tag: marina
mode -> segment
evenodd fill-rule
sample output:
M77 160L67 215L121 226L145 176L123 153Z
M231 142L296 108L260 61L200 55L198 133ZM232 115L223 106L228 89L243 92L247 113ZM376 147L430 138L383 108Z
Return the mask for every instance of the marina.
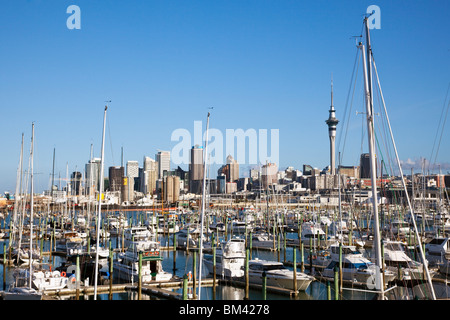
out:
M135 160L124 161L124 148L122 144L119 166L113 150L110 116L127 118L125 112L118 112L110 100L104 100L102 126L98 118L88 126L102 132L99 156L95 156L92 142L89 159L82 169L66 162L64 179L60 173L61 159L54 146L51 173L34 168L43 161L34 148L44 140L34 133L41 123L32 122L29 153L22 133L14 191L5 191L0 200L0 300L60 301L89 300L119 301L142 300L186 301L194 305L195 301L365 301L450 300L450 171L443 174L436 160L441 141L437 143L433 169L424 159L421 171L405 173L405 161L400 160L373 52L373 43L387 45L377 37L373 38L374 22L379 22L379 6L371 5L363 16L360 35L352 37L355 58L349 91L359 88L357 99L364 112L356 111L356 116L362 115L360 150L355 152L356 140L346 141L354 126L347 116L348 99L342 117L335 107L333 74L331 80L328 117L320 120L324 134L327 128L329 144L319 145L330 159L322 170L305 163L301 170L291 166L282 167L277 154L279 146L271 141L271 157L261 142L261 137L267 137L266 128L258 132L258 143L253 139L257 131L238 129L225 138L227 155L217 149L220 130L209 125L224 123L228 116L211 106L206 110L188 112L206 118L205 131L201 121L194 121L194 140L186 129L177 129L172 133L171 142L180 131L180 143L170 151L158 149L154 159L144 155L142 166ZM309 132L289 146L290 151L312 156L316 149L305 147L309 140L319 139ZM142 126L140 148L150 139L146 130L163 131L161 124L170 117L152 116L152 122ZM341 165L346 142L352 144L350 157L357 158L357 165ZM248 162L236 152L248 142L248 150L258 154L258 161L249 153ZM393 56L384 56L389 48L377 47L384 69ZM317 117L306 116L292 126L297 131ZM37 185L38 175L48 175L48 186ZM187 305L178 312L197 314L203 309L190 309ZM138 119L120 125L138 128ZM177 124L176 113L170 115L171 126ZM225 162L215 162L217 154L226 156ZM125 143L126 147L139 140L137 135ZM394 90L390 78L388 91L390 96ZM214 314L212 307L206 310L208 318ZM159 132L151 139L163 140ZM273 115L264 115L274 124ZM182 140L187 131L190 140ZM70 149L79 149L74 141Z

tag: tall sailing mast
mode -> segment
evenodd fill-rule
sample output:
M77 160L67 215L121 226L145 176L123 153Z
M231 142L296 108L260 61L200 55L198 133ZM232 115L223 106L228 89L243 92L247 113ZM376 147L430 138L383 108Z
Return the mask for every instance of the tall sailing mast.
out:
M106 114L108 106L105 106L104 112L103 129L102 137L101 156L100 182L98 202L97 224L96 231L96 252L95 265L94 288L94 300L98 299L97 298L97 291L98 273L99 251L100 237L101 215L101 201L103 189L104 181L104 144L105 136Z
M32 265L33 251L32 246L33 232L33 227L34 197L33 192L34 194L34 182L33 184L34 177L33 168L34 138L34 123L32 123L32 135L31 142L30 161L31 165L30 166L30 237L29 260L29 284L30 290L32 287Z
M381 251L381 243L379 222L378 213L377 195L376 174L375 144L374 133L373 101L371 75L371 53L370 36L368 24L368 20L367 16L364 20L366 32L367 52L367 63L366 58L365 46L360 42L359 47L361 50L363 63L364 85L365 94L366 114L368 136L368 140L370 160L370 173L372 189L372 204L373 208L374 232L375 263L379 271L383 270ZM378 272L375 281L375 286L379 291L381 299L384 299L384 287L383 278Z
M202 203L201 216L200 220L201 220L200 232L199 255L199 283L198 296L198 300L200 300L201 292L201 287L202 265L203 243L204 216L205 212L206 196L206 183L207 167L208 151L207 153L208 142L208 138L209 120L210 114L208 111L207 119L206 130L205 151L203 163L203 167L204 171L203 176L203 182Z

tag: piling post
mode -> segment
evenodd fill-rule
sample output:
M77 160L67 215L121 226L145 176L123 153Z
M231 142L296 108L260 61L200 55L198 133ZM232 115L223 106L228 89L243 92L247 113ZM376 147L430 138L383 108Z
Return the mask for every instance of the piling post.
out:
M79 255L77 252L76 259L76 278L75 276L76 282L76 300L79 300L79 291L80 271L80 262Z
M182 298L183 300L187 300L188 298L187 299L188 294L187 296L188 288L188 276L185 274L184 273L183 280L183 291Z
M110 246L109 255L109 297L111 301L112 299L112 294L113 276L113 250Z
M141 300L142 290L142 251L140 251L139 254L139 258L138 275L138 300Z
M277 259L279 263L280 261L280 238L281 236L279 232L277 235Z
M7 263L6 254L6 244L4 241L3 246L3 290L6 290L6 267Z
M327 287L327 300L331 300L331 285L329 280L328 279L326 283Z
M312 236L309 240L309 246L310 244L309 253L310 269L310 274L312 274L313 268L312 257L313 241Z
M193 297L195 301L197 296L196 293L196 278L197 270L196 272L197 256L197 252L195 249L193 252Z
M247 247L246 251L245 268L245 296L244 300L248 300L249 298L249 250Z
M334 286L335 296L335 300L339 300L339 270L338 266L335 266L334 269Z
M215 238L215 234L213 231L212 236L212 243L213 261L213 300L217 299L216 298L216 253Z
M342 293L343 287L342 289L343 283L343 277L342 262L343 264L342 257L342 243L339 243L339 281L340 285L339 286L339 291L342 295Z
M301 241L300 243L301 253L301 272L304 272L305 268L304 261L304 245Z
M263 298L261 299L266 300L267 284L267 276L265 271L263 271L262 276L262 292Z
M296 255L296 247L293 247L293 280L294 296L297 297L297 272Z
M176 270L176 252L177 248L176 243L176 234L174 231L173 236L173 271L174 275Z

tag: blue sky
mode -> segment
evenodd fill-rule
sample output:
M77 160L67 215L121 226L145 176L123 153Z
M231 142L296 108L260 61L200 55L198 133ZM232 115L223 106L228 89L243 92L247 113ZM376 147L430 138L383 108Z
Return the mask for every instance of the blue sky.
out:
M329 143L326 123L330 101L330 79L333 74L336 115L340 122L337 129L346 133L345 148L342 152L342 165L358 165L359 152L367 152L367 137L362 135L361 117L355 111L364 111L361 80L356 85L355 97L351 106L347 101L356 53L355 36L361 34L363 17L369 5L378 5L381 10L381 29L371 30L373 50L400 158L411 163L431 156L446 100L446 94L450 81L450 42L449 1L381 1L191 0L88 1L74 0L5 0L0 3L0 109L2 113L0 120L0 193L14 190L19 159L21 135L25 134L25 168L28 162L31 122L35 123L35 154L36 190L41 191L49 187L54 147L56 151L55 175L65 178L67 163L70 171L82 170L90 155L90 145L94 144L94 155L99 158L105 100L111 100L108 111L105 150L105 166L120 165L122 146L125 160L137 160L142 164L143 155L154 157L157 149L170 150L177 144L170 139L173 131L181 127L193 132L194 122L201 120L205 126L208 108L213 107L209 126L225 133L226 129L279 129L279 168L293 166L301 170L304 163L321 169L329 164ZM436 159L445 172L450 171L449 128L446 124ZM68 29L65 22L71 15L65 12L70 5L78 5L81 11L81 29ZM348 126L343 111L351 109ZM242 164L241 175L245 175L248 166Z

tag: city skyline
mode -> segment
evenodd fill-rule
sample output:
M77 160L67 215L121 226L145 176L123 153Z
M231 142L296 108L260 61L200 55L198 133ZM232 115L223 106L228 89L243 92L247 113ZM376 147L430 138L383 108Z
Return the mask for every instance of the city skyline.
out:
M0 19L4 49L0 55L3 66L1 105L3 116L0 125L2 155L0 159L0 192L14 192L22 132L25 136L24 155L24 171L27 165L31 132L31 122L35 122L35 191L49 190L53 153L56 149L55 176L66 177L66 164L70 173L83 170L90 159L90 149L93 144L93 158L99 158L104 104L108 104L105 150L105 177L108 167L121 165L121 147L124 151L124 161L138 161L141 168L143 156L155 155L160 150L171 151L177 141L171 141L171 134L180 127L194 134L194 121L202 121L205 130L207 112L211 112L210 129L217 129L225 135L226 129L279 129L279 170L291 166L301 170L303 163L322 169L331 162L327 120L330 107L330 79L333 74L333 101L337 120L336 155L343 150L339 134L347 134L342 165L359 165L360 154L368 151L362 125L364 106L358 86L350 114L348 98L355 58L357 35L361 34L363 16L370 5L375 4L381 8L381 28L371 31L373 50L400 158L404 164L420 169L424 158L440 163L443 174L450 171L449 129L438 131L438 126L446 117L450 49L448 32L450 24L445 15L450 9L448 1L418 2L363 1L359 2L271 1L202 1L161 3L149 1L94 3L87 1L16 1L1 5ZM71 30L66 27L66 8L74 3L81 8L81 30ZM241 175L254 165L239 162Z

